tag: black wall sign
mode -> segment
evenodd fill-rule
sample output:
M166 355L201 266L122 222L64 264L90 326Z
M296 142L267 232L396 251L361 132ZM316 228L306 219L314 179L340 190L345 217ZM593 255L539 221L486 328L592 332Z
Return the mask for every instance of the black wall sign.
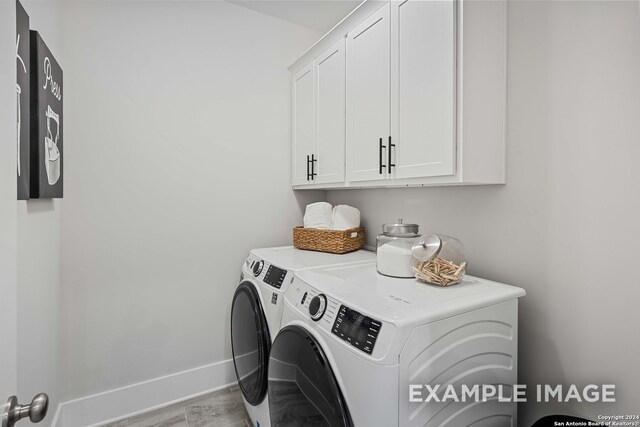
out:
M30 189L30 48L29 17L25 10L20 3L16 0L16 51L17 73L16 92L17 90L17 196L18 200L25 200L29 199Z
M63 198L63 190L63 71L49 49L37 31L30 31L31 47L31 168L30 197L35 198Z

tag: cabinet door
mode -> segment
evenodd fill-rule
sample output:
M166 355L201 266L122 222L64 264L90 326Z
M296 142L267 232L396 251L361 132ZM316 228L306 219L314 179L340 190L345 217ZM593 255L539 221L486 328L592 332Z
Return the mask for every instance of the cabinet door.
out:
M315 153L315 112L313 64L309 65L293 76L292 85L292 185L299 185L309 184L312 182L308 178L307 157Z
M455 19L456 13L454 1L409 1L391 2L392 102L392 132L394 147L392 154L394 163L393 178L408 178L450 175L455 173L455 88L456 76Z
M345 39L343 38L329 49L319 56L314 62L316 83L317 133L317 158L315 183L331 183L344 182L345 176L345 148L346 128L345 109L346 105L345 82L346 77L345 62Z
M390 5L386 4L347 34L347 179L352 182L383 179L388 177L387 165L388 155L386 151L390 128ZM380 145L380 138L382 138L382 151Z

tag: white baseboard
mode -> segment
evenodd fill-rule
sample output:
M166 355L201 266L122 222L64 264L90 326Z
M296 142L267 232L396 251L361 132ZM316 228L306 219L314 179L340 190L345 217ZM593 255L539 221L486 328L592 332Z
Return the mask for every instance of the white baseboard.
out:
M51 427L92 427L119 420L227 387L236 383L233 361L229 359L224 361L184 371L69 401L59 404Z

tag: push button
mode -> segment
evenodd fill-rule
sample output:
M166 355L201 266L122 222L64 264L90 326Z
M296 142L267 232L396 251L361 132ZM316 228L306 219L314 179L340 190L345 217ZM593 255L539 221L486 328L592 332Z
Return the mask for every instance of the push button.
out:
M342 305L338 311L338 314L333 324L332 333L354 347L368 354L372 354L382 323L366 316L356 311ZM310 309L314 308L310 306Z

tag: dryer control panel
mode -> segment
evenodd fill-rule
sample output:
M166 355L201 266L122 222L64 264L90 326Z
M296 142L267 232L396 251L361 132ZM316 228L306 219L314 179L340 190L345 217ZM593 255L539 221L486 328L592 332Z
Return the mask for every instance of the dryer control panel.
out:
M263 280L266 283L279 289L280 289L283 283L287 273L287 271L279 268L274 265L270 265L268 268Z
M249 255L245 262L245 269L247 273L266 284L278 290L280 290L285 283L290 283L293 279L293 273L269 263L270 262Z
M341 305L332 328L332 333L360 350L368 354L372 353L377 338L382 325L380 321L375 320L343 305Z

